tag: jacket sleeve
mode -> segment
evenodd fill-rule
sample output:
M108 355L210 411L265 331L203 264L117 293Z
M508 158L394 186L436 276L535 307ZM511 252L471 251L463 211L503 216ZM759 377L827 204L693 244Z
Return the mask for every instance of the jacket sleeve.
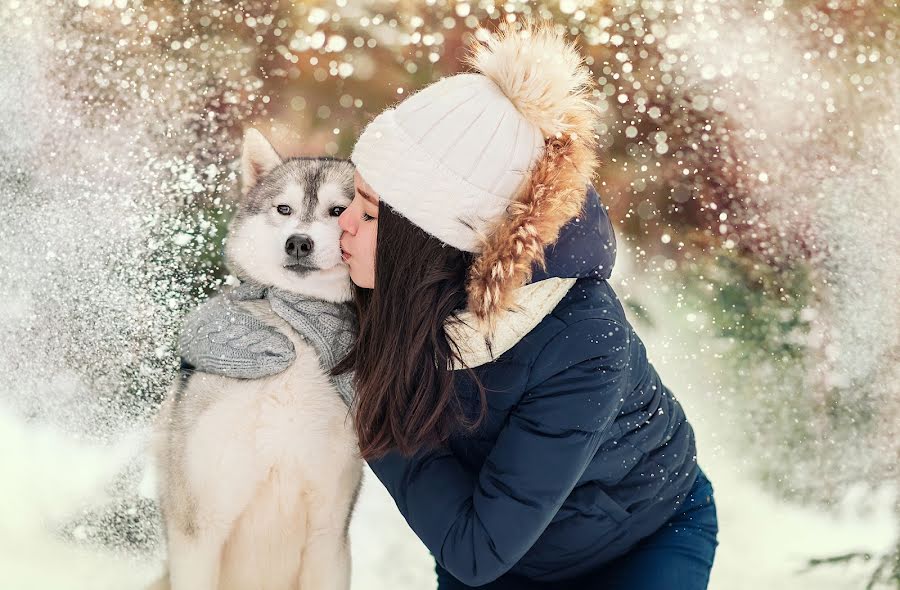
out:
M478 475L468 472L448 449L423 451L408 459L395 451L368 464L389 491L409 525L445 569L466 585L477 586L495 580L515 565L541 535L581 477L596 452L623 403L624 385L627 381L628 333L626 328L610 320L586 319L567 326L547 343L532 367L527 391L511 413Z

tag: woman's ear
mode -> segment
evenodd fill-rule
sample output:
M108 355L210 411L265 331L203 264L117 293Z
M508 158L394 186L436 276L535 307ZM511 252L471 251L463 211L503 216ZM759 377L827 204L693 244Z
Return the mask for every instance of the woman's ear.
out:
M251 128L244 133L242 152L242 194L246 195L256 184L260 178L282 163L282 160L269 141L257 129Z

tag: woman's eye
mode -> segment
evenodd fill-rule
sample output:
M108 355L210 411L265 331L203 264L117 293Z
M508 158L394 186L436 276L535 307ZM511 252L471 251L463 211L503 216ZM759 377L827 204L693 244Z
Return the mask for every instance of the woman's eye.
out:
M284 215L286 216L291 214L292 210L290 206L286 205L279 205L275 208L279 214Z
M368 221L376 218L374 218L374 217L367 214L368 213L363 212L363 216L362 217L364 221Z
M335 217L336 217L340 216L342 212L346 209L346 207L340 206L336 206L331 209L331 215Z

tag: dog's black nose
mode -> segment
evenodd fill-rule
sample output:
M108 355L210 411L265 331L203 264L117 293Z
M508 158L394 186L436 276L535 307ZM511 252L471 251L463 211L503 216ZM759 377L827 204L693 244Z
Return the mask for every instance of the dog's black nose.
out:
M294 235L287 239L285 246L285 251L288 256L294 257L299 259L307 256L312 252L313 246L313 241L306 235Z

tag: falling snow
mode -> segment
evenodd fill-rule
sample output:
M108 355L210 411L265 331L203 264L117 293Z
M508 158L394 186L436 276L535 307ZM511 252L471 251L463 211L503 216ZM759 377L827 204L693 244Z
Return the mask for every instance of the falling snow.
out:
M305 3L117 0L0 0L0 373L6 377L0 395L0 577L0 586L20 588L140 588L160 572L162 549L151 465L144 460L148 426L177 367L174 346L182 316L226 279L220 253L237 181L237 137L250 125L264 130L284 153L346 156L368 118L429 82L460 70L456 58L469 37L484 38L487 28L528 15L550 18L577 37L595 78L601 168L595 183L616 224L621 256L612 279L658 371L682 403L697 432L700 461L715 486L722 533L710 588L864 588L884 554L898 564L898 483L900 403L900 131L897 7L891 2L676 1L408 2L337 0L312 6ZM421 588L433 583L430 560L375 480L369 477L352 529L355 588ZM808 560L866 551L876 558L821 565L801 574Z

